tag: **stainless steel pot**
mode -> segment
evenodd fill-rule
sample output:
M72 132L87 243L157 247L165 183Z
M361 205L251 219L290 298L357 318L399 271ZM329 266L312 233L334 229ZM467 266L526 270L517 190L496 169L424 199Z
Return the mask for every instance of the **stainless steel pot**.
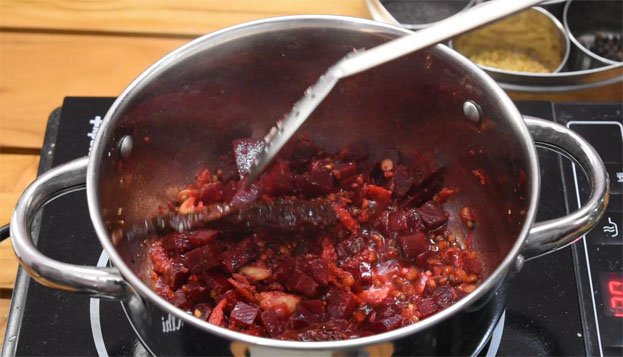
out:
M374 336L336 342L297 342L259 338L217 327L181 311L157 295L141 279L140 265L145 253L139 241L112 242L110 231L121 220L130 225L155 212L156 206L169 200L204 167L215 167L218 157L230 149L232 139L247 136L261 137L317 77L352 48L367 48L409 32L399 27L356 18L325 16L297 16L262 20L228 28L200 38L172 52L141 74L116 100L103 121L89 157L82 158L51 170L36 180L22 195L11 220L11 234L15 251L24 268L43 285L121 301L138 334L155 354L221 354L285 350L286 355L298 350L357 352L364 349L373 354L463 354L475 351L502 313L508 279L523 266L524 261L560 248L589 230L601 217L608 198L608 178L604 165L593 148L577 135L562 126L534 118L522 118L508 97L481 69L442 44L341 81L301 129L330 151L356 141L376 150L396 146L403 150L432 150L447 169L445 185L461 190L446 206L455 215L466 203L478 210L479 222L474 232L474 244L486 255L486 279L475 291L446 310L413 325ZM60 191L86 184L90 216L101 243L113 264L107 268L69 265L41 255L31 241L29 225L38 208ZM535 142L572 156L586 172L592 183L592 197L577 211L556 220L534 223L539 194L540 178ZM458 235L465 234L461 224L451 219L448 227ZM483 186L472 173L477 168L487 175L487 183Z

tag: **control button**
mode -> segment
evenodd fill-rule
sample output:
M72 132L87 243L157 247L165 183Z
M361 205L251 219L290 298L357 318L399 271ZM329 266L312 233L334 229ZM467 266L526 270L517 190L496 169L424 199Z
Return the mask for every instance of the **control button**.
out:
M619 195L623 194L623 162L618 164L607 164L605 165L609 175L610 180L610 184L611 194L615 194Z
M623 226L622 212L614 212L606 211L606 212L600 221L586 236L587 243L594 245L616 245L620 246L623 245Z

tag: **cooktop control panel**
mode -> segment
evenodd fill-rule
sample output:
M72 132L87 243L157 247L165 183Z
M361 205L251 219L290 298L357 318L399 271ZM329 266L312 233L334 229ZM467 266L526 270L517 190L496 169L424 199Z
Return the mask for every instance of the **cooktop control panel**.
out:
M582 241L573 246L574 257L582 310L587 352L592 355L620 355L623 344L623 231L623 150L623 126L621 122L623 108L622 104L602 105L587 105L565 104L556 106L556 118L590 142L602 157L610 178L611 195L607 209L601 220L594 229L587 234ZM589 187L582 171L574 164L568 163L563 166L567 196L567 209L572 212L588 197ZM572 120L564 120L571 117L573 111Z

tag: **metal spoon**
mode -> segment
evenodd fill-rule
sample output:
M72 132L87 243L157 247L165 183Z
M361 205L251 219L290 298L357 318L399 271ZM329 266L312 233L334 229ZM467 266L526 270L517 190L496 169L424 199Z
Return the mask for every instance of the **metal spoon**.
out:
M246 185L250 185L263 172L280 150L330 92L338 80L366 70L421 49L425 48L508 16L544 1L545 0L494 0L479 4L468 10L436 23L434 25L367 50L357 50L350 53L326 71L315 84L308 88L301 99L295 103L292 109L283 120L278 121L264 138L265 144L263 149L256 158L246 177Z

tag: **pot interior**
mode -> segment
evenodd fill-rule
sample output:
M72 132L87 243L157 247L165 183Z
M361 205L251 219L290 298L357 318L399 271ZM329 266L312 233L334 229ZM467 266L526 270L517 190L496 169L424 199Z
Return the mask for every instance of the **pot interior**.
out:
M403 34L402 30L371 22L319 19L304 20L281 20L228 30L194 42L152 68L122 95L122 100L111 114L99 144L105 148L95 162L101 211L106 226L112 231L121 219L127 224L136 223L157 212L158 207L175 198L180 190L190 183L202 168L216 169L220 156L231 150L233 138L263 137L268 130L327 68L354 48L369 48ZM412 151L432 152L446 169L444 186L459 190L444 207L451 212L450 229L464 239L472 232L474 245L486 256L486 274L490 274L500 263L520 237L532 193L529 154L531 140L518 132L520 117L508 99L484 73L444 46L435 46L341 81L300 130L326 150L335 151L351 143L362 144L377 159L387 148L398 148L404 153ZM116 246L127 265L136 272L142 260L140 242L124 242ZM473 232L457 220L459 209L471 206L479 217ZM465 119L462 106L468 99L479 104L483 116L478 124ZM133 140L133 148L128 158L121 158L119 151L120 140L129 134ZM485 184L475 173L483 173Z

